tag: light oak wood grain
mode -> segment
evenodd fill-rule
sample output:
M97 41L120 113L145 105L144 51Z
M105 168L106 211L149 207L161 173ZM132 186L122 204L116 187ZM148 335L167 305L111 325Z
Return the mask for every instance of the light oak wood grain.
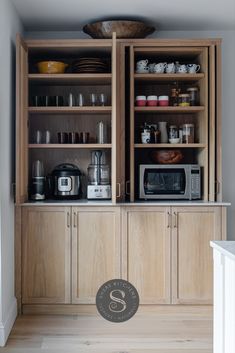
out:
M144 208L140 209L133 207L125 210L123 214L123 233L127 235L125 240L127 249L127 267L126 272L127 280L131 282L138 289L141 304L149 304L170 303L170 224L167 222L170 222L170 210L166 207Z
M172 295L173 303L190 304L205 304L212 303L212 274L213 270L212 257L212 253L209 244L210 240L221 240L222 236L221 208L217 207L205 208L207 207L195 207L183 208L177 207L172 209L174 220L172 235Z
M72 244L72 303L85 303L83 304L95 303L95 297L99 287L107 281L114 278L120 278L120 208L80 208L74 207L72 211L73 217Z
M145 311L141 308L133 318L125 323L115 324L106 321L96 314L88 315L83 314L70 316L47 316L37 315L31 316L25 315L18 318L9 339L6 347L1 349L4 353L24 353L28 351L31 353L54 353L59 352L63 353L72 352L111 353L194 353L212 353L212 312L211 308L202 306L188 307L177 306L177 308L166 306L158 306L158 312Z
M70 220L70 207L25 207L22 211L22 303L69 303L71 298L70 282L71 266L70 261L71 243Z

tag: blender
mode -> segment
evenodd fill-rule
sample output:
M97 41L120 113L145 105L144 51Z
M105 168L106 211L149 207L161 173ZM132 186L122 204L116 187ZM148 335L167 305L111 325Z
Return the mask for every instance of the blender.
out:
M100 150L96 150L91 152L91 163L88 167L88 175L87 198L90 199L111 199L111 195L110 174L110 168L108 164L106 164L106 158L105 153Z

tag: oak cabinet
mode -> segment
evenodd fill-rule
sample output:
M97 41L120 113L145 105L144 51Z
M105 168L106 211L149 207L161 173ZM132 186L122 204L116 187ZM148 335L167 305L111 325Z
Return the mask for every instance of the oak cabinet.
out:
M22 211L22 302L26 304L29 303L43 303L47 304L54 303L70 303L70 284L71 286L70 275L71 270L70 263L70 249L71 245L70 224L70 216L69 207L24 207Z
M170 303L170 226L167 222L170 209L166 207L131 207L124 210L124 225L123 234L125 238L124 242L126 245L126 258L123 262L124 264L126 260L126 271L125 276L138 290L141 304L157 304Z
M173 224L172 233L172 299L173 303L184 304L207 304L212 303L213 283L212 285L213 275L213 268L212 253L210 247L210 240L222 240L222 230L221 207L188 207L182 208L178 207L172 209Z
M96 294L100 286L105 282L114 278L120 278L120 208L81 208L74 207L72 210L73 220L72 243L72 303L94 304Z

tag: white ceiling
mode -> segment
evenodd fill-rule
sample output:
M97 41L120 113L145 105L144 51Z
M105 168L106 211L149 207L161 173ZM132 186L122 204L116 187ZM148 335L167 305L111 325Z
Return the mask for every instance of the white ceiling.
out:
M81 30L86 23L99 19L116 18L134 18L147 20L150 24L154 25L161 30L224 30L235 29L235 0L92 0L12 0L27 30L64 30Z

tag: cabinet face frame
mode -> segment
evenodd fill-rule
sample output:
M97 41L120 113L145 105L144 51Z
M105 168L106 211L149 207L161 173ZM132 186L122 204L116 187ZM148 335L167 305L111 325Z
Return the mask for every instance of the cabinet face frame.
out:
M71 300L71 223L71 218L70 207L55 207L36 206L32 207L22 207L22 255L21 259L22 263L22 304L68 304ZM62 238L64 241L63 257L64 265L63 273L57 274L57 278L60 277L61 281L64 282L64 286L63 293L56 297L44 296L37 297L30 294L34 291L35 282L31 283L28 277L28 271L31 272L31 278L33 275L32 270L40 272L36 274L40 277L41 271L48 272L46 268L51 262L51 260L47 258L43 258L43 253L39 253L42 251L41 246L45 247L45 253L47 249L46 240L47 233L41 241L45 241L45 244L39 244L38 254L35 253L35 258L32 258L28 246L33 240L34 234L33 227L37 225L37 220L35 220L35 225L29 223L29 213L34 212L41 220L40 213L49 214L57 213L60 220L61 218L61 212L64 217L64 228L59 229L60 235L60 239ZM53 263L55 266L60 264L61 258L55 256ZM50 249L52 252L53 243L56 243L56 239L50 239L50 234L48 234L48 241L51 240ZM51 275L51 278L47 278L47 281L53 283L55 277ZM48 224L41 224L41 227L48 228ZM38 255L39 264L34 262ZM37 229L35 229L35 233L37 234ZM35 267L31 268L34 263ZM38 249L34 248L34 253L36 250ZM58 225L54 224L55 228ZM53 220L52 216L50 220ZM36 239L35 241L35 245L36 247ZM46 288L44 290L46 294ZM53 228L53 223L51 225Z
M84 214L89 218L89 212L91 216L89 222L92 222L92 213L96 218L100 217L104 217L104 213L107 217L111 216L114 217L113 234L104 234L103 240L107 239L107 237L111 237L111 241L113 242L113 249L109 249L109 253L105 253L105 257L103 263L101 258L97 260L99 265L105 267L107 261L112 264L113 268L113 272L111 277L106 278L100 285L100 286L106 281L116 278L120 278L121 274L121 260L120 253L121 249L120 228L120 207L83 207L72 207L72 277L72 304L95 304L95 296L84 295L80 297L79 293L80 289L79 282L79 270L78 270L80 261L79 256L79 252L80 242L85 240L86 236L84 233L84 227L81 231L83 232L80 235L79 230L80 230L79 217L80 215ZM87 251L89 251L89 238L87 238ZM94 268L90 265L87 271L93 271ZM93 283L91 281L89 290L92 290ZM105 252L108 249L103 248ZM104 221L102 218L102 222L104 225ZM110 268L106 268L107 272ZM84 277L80 279L84 281ZM92 278L92 273L89 278ZM95 242L98 240L95 238Z
M122 278L132 282L129 271L130 271L129 265L131 260L130 256L131 252L131 246L136 243L134 240L135 234L129 234L129 215L138 213L142 215L151 213L152 214L156 214L161 213L164 218L164 223L162 237L164 258L162 264L161 264L164 270L163 281L163 286L160 290L164 293L163 297L155 298L157 297L140 297L140 304L170 304L171 300L171 232L171 224L170 207L150 207L152 206L144 207L123 207L122 212ZM144 238L145 234L142 236L139 232L139 245ZM138 262L141 261L141 257L134 259ZM156 282L158 281L157 274L158 268L156 268ZM141 248L138 247L137 251L142 252ZM149 241L154 243L154 238L149 240ZM145 273L146 277L148 277L148 273ZM143 263L143 267L147 265ZM151 282L147 284L151 286ZM132 267L134 268L134 263ZM134 285L136 283L131 283Z
M195 298L186 298L180 297L179 290L180 292L180 285L179 280L183 277L183 273L180 273L180 268L179 259L180 253L185 252L189 250L188 248L184 249L182 248L184 244L179 244L180 233L184 230L180 228L179 217L180 214L191 214L202 213L208 215L213 215L214 219L214 233L208 241L208 253L210 257L212 254L209 243L209 240L222 240L224 232L223 226L224 227L223 212L221 207L172 207L172 214L174 219L172 231L172 304L212 304L213 296L212 292L212 288L208 298L200 298L195 294ZM213 262L211 257L210 268L206 267L205 269L207 278L212 282L212 277ZM200 259L200 253L196 254L196 247L192 245L192 253L190 259L196 262ZM192 280L194 283L200 280L200 274L198 271L198 278L192 273ZM205 237L208 232L212 232L210 228L206 229L205 227ZM205 261L208 263L209 259L201 258L201 261ZM184 267L188 269L186 262ZM189 290L191 291L194 289L191 289L189 284ZM182 234L182 237L185 237L186 235ZM211 278L207 277L211 275ZM193 229L193 224L191 226ZM190 233L188 235L190 238ZM198 219L195 221L198 222Z

